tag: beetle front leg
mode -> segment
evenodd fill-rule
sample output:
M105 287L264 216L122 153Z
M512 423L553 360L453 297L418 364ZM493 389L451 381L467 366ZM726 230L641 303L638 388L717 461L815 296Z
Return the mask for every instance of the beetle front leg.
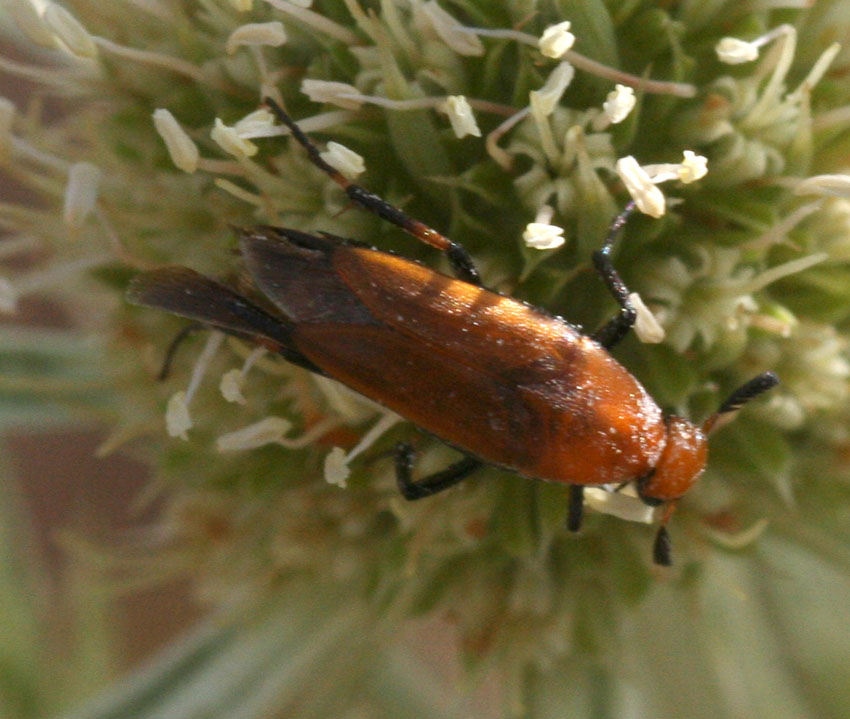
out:
M653 545L653 561L656 565L663 566L672 566L672 543L668 532L666 526L678 503L674 500L669 502L665 508Z
M605 241L600 249L594 252L592 257L595 268L612 295L621 308L620 313L593 334L592 338L608 350L623 339L635 322L636 316L636 311L629 297L629 292L613 265L611 258L614 243L619 233L635 209L635 202L629 202L621 213L616 216L611 225Z
M447 468L415 482L412 478L412 469L416 452L410 443L400 443L396 446L395 457L395 465L397 482L401 494L410 501L430 496L456 485L483 465L482 461L471 457L467 457L451 465Z

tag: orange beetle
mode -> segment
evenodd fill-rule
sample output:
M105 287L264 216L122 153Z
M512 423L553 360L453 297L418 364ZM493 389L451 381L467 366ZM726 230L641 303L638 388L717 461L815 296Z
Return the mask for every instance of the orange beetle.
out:
M529 476L570 486L567 526L576 532L581 526L584 486L636 483L639 496L650 505L668 503L652 552L656 564L671 564L669 539L665 526L677 501L703 472L707 456L707 434L720 414L732 412L779 381L773 373L763 373L739 388L701 428L678 416L665 417L640 383L607 352L628 332L636 317L628 292L609 259L615 237L634 208L631 204L617 217L602 248L594 253L594 265L621 308L619 313L592 336L586 336L560 318L482 287L471 257L459 245L344 178L320 157L317 148L274 101L265 101L307 151L312 161L338 183L353 201L446 253L458 278L448 277L407 259L325 233L314 234L262 225L241 231L240 248L248 273L260 291L281 314L273 314L223 284L183 267L168 267L140 274L127 291L132 303L163 309L229 333L265 344L294 364L338 380L461 450L466 457L442 471L418 481L412 480L413 448L405 442L396 448L396 472L400 490L407 499L419 499L455 485L485 463L498 465Z

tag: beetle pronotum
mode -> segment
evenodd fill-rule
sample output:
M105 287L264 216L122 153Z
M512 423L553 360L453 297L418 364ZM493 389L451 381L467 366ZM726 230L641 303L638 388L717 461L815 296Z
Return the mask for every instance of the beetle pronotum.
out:
M352 201L445 253L456 277L445 276L422 265L351 239L260 225L240 231L240 250L251 280L281 314L273 314L222 283L183 267L167 267L140 274L131 284L127 297L133 303L162 309L234 335L262 343L296 365L338 380L462 451L467 456L443 470L416 482L411 475L415 452L409 443L399 443L394 456L399 491L411 501L451 488L486 463L501 466L527 476L569 485L568 529L576 531L581 527L584 486L635 483L640 499L651 505L667 504L654 542L653 561L664 566L672 562L666 524L679 498L696 482L707 461L707 434L720 416L733 411L779 382L774 374L766 371L740 387L700 427L679 416L665 416L640 383L608 353L634 325L635 309L610 257L616 236L633 210L632 203L615 219L601 248L592 255L595 268L619 306L620 312L589 337L563 320L530 305L484 288L469 253L460 245L350 181L323 160L314 144L272 99L265 102L307 152L311 161L343 189Z

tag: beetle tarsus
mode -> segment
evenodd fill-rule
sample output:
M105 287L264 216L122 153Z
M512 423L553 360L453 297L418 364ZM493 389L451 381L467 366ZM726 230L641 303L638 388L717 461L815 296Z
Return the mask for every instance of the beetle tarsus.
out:
M672 544L669 533L663 524L657 531L653 547L653 560L655 564L662 566L672 566Z
M400 443L396 446L395 459L396 478L400 492L409 501L415 500L430 496L456 485L482 466L482 462L472 457L466 457L443 470L415 482L412 478L412 470L415 457L415 449L408 443Z
M611 254L615 241L621 230L635 209L635 202L630 202L625 207L613 220L603 246L594 252L592 258L596 270L612 295L621 308L620 312L591 336L608 350L621 341L635 323L636 311L629 297L629 291L616 270L611 259Z
M577 532L581 530L583 519L584 485L571 485L569 489L569 495L568 512L566 525L568 530L572 532Z

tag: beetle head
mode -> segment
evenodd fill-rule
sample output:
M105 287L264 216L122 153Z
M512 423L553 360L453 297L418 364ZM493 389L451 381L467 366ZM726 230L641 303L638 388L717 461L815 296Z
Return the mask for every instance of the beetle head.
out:
M659 504L663 502L677 499L686 493L698 479L704 469L707 458L707 438L702 429L682 417L672 416L667 419L667 432L666 443L653 471L638 481L638 491L641 498L649 504Z
M733 416L747 402L776 386L780 380L773 372L764 372L735 390L721 405L717 412L710 416L699 428L682 417L672 416L667 419L667 432L666 445L652 472L638 480L638 494L646 503L655 505L680 498L692 487L704 469L707 457L707 435Z

